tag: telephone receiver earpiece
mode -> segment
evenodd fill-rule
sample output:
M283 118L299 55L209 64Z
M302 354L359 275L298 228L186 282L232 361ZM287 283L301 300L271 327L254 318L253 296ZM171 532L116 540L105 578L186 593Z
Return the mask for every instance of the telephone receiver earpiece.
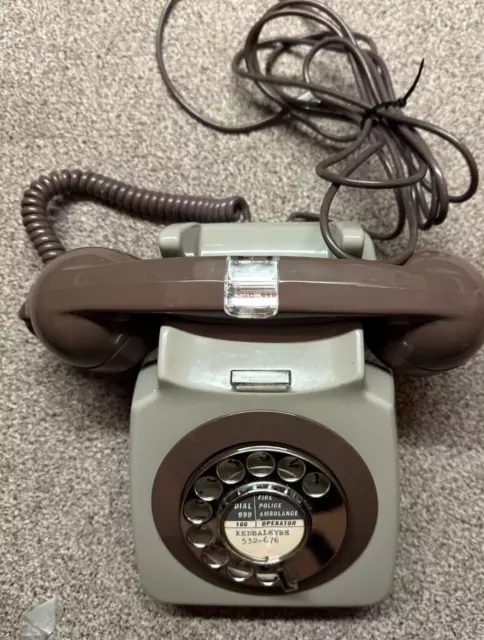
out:
M374 318L365 323L365 340L370 349L386 364L396 372L408 374L428 375L452 369L464 364L480 349L484 342L484 278L479 271L463 259L443 253L422 253L414 255L403 268L427 279L431 277L434 285L439 288L428 291L430 303L438 291L448 309L435 309L435 314L428 313L431 309L424 315L399 316Z
M75 296L79 279L84 271L110 265L128 265L138 259L126 253L102 248L71 250L47 264L38 278L29 295L24 309L24 313L32 331L50 351L62 360L71 365L104 373L114 373L126 371L138 364L149 350L149 346L130 319L115 313L84 313L80 308L74 313L62 309L62 303L65 293L63 286L58 286L60 280L71 289L71 293ZM96 295L95 286L91 294Z
M284 257L278 259L278 317L288 321L321 318L321 322L336 322L350 317L360 319L364 327L367 344L381 361L396 371L425 374L437 373L464 364L484 343L484 278L474 267L462 259L444 253L418 253L403 266L371 261ZM233 322L245 322L224 314L224 301L227 267L227 257L177 258L142 260L115 250L97 248L73 250L58 257L45 267L31 291L25 309L25 316L38 338L56 355L70 364L103 372L124 371L138 364L156 344L144 328L143 319L156 313L158 325L169 315L209 319L213 322L222 317Z

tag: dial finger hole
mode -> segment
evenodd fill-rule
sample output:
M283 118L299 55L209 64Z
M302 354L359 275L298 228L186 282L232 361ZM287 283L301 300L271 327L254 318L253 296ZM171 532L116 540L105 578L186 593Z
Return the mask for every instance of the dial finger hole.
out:
M213 476L205 476L198 479L195 484L194 489L195 493L201 500L209 502L219 499L221 496L223 491L223 487L219 479Z
M257 580L262 586L269 587L275 586L279 582L279 577L277 573L271 572L259 572L255 574Z
M234 458L230 458L221 461L217 466L216 472L219 479L226 484L235 484L241 481L245 475L245 467L240 461Z
M194 526L189 529L187 533L187 537L189 541L194 547L198 548L202 548L206 547L212 543L213 538L213 534L210 528L205 526L198 527Z
M304 477L302 484L303 491L308 497L315 498L321 498L329 492L331 484L327 476L319 472L311 472Z
M239 583L244 581L249 578L252 574L252 568L250 564L246 562L242 561L236 561L227 566L227 573L234 581Z
M306 471L306 466L303 460L294 456L286 456L280 460L278 464L278 474L281 479L287 482L296 482L302 479Z
M275 467L275 462L273 457L269 453L262 451L257 451L250 454L247 459L246 464L248 470L254 477L265 477L271 474Z
M192 524L201 524L207 522L212 517L213 511L211 505L197 498L187 501L184 506L184 515Z
M202 560L212 569L219 569L225 565L228 561L229 557L227 550L223 546L219 545L214 545L203 550L202 556Z

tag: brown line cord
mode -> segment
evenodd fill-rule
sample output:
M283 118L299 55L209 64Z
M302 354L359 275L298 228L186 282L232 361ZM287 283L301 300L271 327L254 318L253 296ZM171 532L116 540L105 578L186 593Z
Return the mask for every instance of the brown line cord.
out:
M351 30L335 12L318 0L282 0L270 8L251 28L246 36L243 48L234 55L232 71L240 77L250 80L274 106L274 114L255 122L234 126L226 125L196 110L177 89L167 70L164 57L165 32L171 13L178 0L168 0L160 18L156 43L157 58L161 76L171 95L181 107L199 122L219 132L241 134L258 130L291 120L305 125L329 142L342 145L342 149L318 163L316 173L329 184L318 217L324 241L338 258L353 258L339 247L332 235L330 227L330 211L333 200L341 186L368 189L392 189L394 194L398 213L395 228L389 233L368 232L376 240L390 240L396 238L408 227L408 241L405 250L390 262L404 264L416 250L419 230L426 230L443 222L447 218L450 203L464 202L475 194L478 184L478 170L476 162L467 146L451 134L434 124L404 115L402 110L421 73L403 98L397 98L388 69L371 37ZM462 155L469 169L469 186L462 194L450 194L441 167L419 131L432 133L450 144ZM348 59L359 97L354 98L330 87L313 82L311 73L314 59L326 51L337 52ZM281 36L265 40L260 35L265 26L282 18L303 18L315 26L314 33L297 37ZM301 78L296 80L273 73L272 69L280 57L297 49L305 49ZM386 176L384 180L365 180L351 177L355 170L373 156L377 157ZM352 132L338 137L320 127L320 121L337 120L351 124ZM295 213L288 219L314 219L314 214ZM339 172L332 170L336 164L346 161L346 167ZM287 89L301 89L299 97L288 94ZM265 62L260 62L263 51L271 52Z

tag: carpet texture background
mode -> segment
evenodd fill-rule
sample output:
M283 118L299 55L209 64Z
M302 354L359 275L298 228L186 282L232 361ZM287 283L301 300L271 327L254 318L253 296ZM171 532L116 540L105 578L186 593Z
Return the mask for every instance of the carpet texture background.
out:
M134 560L129 508L128 445L131 378L98 380L71 370L46 353L17 319L17 310L41 268L21 226L19 206L22 190L43 171L80 166L142 185L177 192L246 196L256 219L277 220L298 209L317 209L325 188L313 169L326 150L303 134L282 127L246 136L228 137L203 128L185 114L169 98L159 76L154 55L154 37L162 2L158 0L4 0L0 14L0 138L1 292L0 301L1 407L0 462L0 638L17 639L21 613L57 592L64 610L56 638L118 640L252 638L323 638L327 640L484 638L484 351L463 369L428 380L397 380L402 494L400 548L393 594L378 606L356 613L224 610L166 607L149 600L140 587ZM407 112L435 122L467 140L482 167L484 152L482 11L477 0L438 1L334 0L332 6L354 28L373 36L389 64L398 94L406 91L423 56L427 62L424 75ZM234 122L256 115L247 94L233 81L228 64L252 22L269 3L252 0L184 0L177 9L168 32L168 63L180 85L208 112ZM131 250L144 257L157 256L157 228L91 204L77 203L60 212L58 227L68 247L96 244ZM447 249L464 255L484 269L484 203L482 188L470 203L454 207L446 224L421 238L421 246ZM380 219L389 215L386 197L345 191L336 205L335 214L348 218ZM444 164L451 184L461 188L467 177L462 161L443 149Z

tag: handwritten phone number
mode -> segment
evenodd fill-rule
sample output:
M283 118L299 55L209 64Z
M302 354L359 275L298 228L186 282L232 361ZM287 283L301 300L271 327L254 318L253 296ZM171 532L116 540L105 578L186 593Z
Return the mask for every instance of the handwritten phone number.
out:
M241 544L278 544L279 542L279 538L277 537L265 537L263 538L242 538L241 542L243 543Z

